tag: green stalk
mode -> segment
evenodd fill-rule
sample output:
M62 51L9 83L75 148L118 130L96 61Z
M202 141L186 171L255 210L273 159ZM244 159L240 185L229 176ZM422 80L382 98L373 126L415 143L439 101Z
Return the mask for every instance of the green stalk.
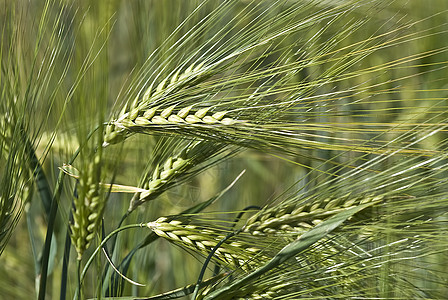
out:
M77 288L74 299L79 300L83 299L82 298L82 288L81 274L82 262L81 260L77 260L77 277L78 279L77 284Z

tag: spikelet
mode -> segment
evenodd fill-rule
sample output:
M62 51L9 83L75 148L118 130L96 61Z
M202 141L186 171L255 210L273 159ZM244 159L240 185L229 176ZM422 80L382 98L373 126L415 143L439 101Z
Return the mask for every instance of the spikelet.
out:
M88 248L96 233L101 221L105 206L105 201L101 192L100 183L101 157L101 149L98 149L94 157L93 161L90 162L85 170L81 171L78 187L78 197L75 197L74 201L73 216L73 224L70 225L72 242L76 249L78 255L77 259L81 260L84 251Z

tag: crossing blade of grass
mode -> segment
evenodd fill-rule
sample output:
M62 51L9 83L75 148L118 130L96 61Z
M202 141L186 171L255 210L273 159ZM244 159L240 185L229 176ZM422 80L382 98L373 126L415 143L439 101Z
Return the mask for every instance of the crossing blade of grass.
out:
M372 203L367 203L344 211L323 222L304 234L297 240L287 245L268 262L264 265L248 275L235 281L233 283L221 288L207 296L205 299L209 300L214 299L224 299L231 298L232 292L236 291L243 286L247 284L271 270L279 266L286 261L309 247L316 242L323 238L338 227L349 218L358 212L372 205Z
M22 132L22 141L24 141L26 151L29 161L29 168L33 173L38 193L44 209L45 215L45 219L48 221L50 215L52 194L49 182L35 151L35 148L24 130ZM30 236L30 241L34 248L37 245L43 245L43 240L39 239L38 235L32 229L34 221L34 217L31 217L27 212L27 221L29 228L28 233ZM37 249L33 249L33 257L35 264L35 272L36 282L39 282L40 278L39 274L41 269L41 254L44 251L37 251ZM49 256L51 260L50 265L54 262L56 251L50 251L54 254ZM53 248L56 244L52 244Z

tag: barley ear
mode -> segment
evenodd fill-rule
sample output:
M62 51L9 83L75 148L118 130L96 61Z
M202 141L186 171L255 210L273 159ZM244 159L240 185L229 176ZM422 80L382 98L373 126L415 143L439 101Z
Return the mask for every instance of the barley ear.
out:
M93 160L80 172L80 176L78 184L78 197L74 197L73 218L73 222L70 227L71 231L71 236L72 242L78 254L77 259L81 260L84 252L89 246L95 235L100 225L105 206L105 200L100 186L101 168L101 146L94 156Z
M164 162L148 170L144 177L143 181L140 186L144 191L136 193L131 200L128 210L130 212L136 209L139 205L152 200L165 191L177 182L188 177L190 173L189 171L200 163L208 159L213 155L218 154L221 149L219 145L202 140L195 142L191 142L180 151L172 156L168 157Z
M149 222L145 225L159 236L166 239L172 243L182 247L198 251L206 257L218 243L225 238L228 233L215 228L198 224L193 224L185 218L175 218L162 217L153 222ZM261 249L243 242L231 240L221 244L214 254L214 259L225 265L226 267L234 269L239 268L246 270L256 266L260 259L268 259L261 254ZM258 260L253 260L256 255Z
M384 200L382 196L369 195L353 196L349 194L341 197L327 198L322 200L318 199L304 203L299 201L290 201L270 208L266 208L260 211L252 217L248 219L244 227L244 232L249 232L255 235L264 235L288 233L293 233L299 236L329 218L341 212L363 204L369 203L374 204Z
M193 85L201 80L205 80L210 74L208 68L202 63L196 66L192 65L188 67L181 73L179 69L170 77L166 77L159 83L153 92L154 83L145 91L141 97L134 100L132 104L124 106L117 118L109 122L105 129L103 146L119 143L131 134L141 132L150 133L154 130L159 130L163 126L214 125L228 126L243 122L230 117L224 117L228 113L225 111L214 111L212 106L204 107L193 109L193 105L179 106L171 104L160 105L162 99L166 98L171 94L178 92L182 89Z

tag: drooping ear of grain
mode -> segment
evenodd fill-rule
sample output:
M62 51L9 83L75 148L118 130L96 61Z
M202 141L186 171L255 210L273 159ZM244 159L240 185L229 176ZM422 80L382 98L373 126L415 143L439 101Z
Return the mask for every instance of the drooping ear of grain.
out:
M130 134L154 127L184 124L216 124L229 125L237 121L230 118L224 118L226 112L220 111L209 113L210 107L203 107L196 109L191 105L184 107L177 107L173 105L159 107L158 102L162 99L168 97L182 89L193 85L210 76L209 69L202 63L196 66L191 65L182 72L179 70L169 77L163 79L153 91L152 84L143 94L130 104L126 104L121 111L120 115L106 126L104 136L104 146L121 142Z
M179 218L172 219L165 217L161 217L155 221L147 223L147 227L159 236L164 238L177 245L183 247L196 251L207 256L218 243L226 237L226 232L221 231L216 228L207 228L206 226L189 223L186 218L184 221ZM236 241L230 239L221 245L216 251L213 259L231 269L240 268L247 270L257 265L258 261L266 258L261 253L261 249L253 245L245 243L240 240Z
M148 133L168 130L174 133L174 130L181 128L187 130L192 127L199 128L199 126L207 127L216 126L248 125L246 121L240 121L229 117L225 117L226 111L220 111L209 113L210 107L193 110L193 106L176 108L174 105L164 108L155 107L141 113L131 115L127 115L125 119L114 121L106 127L105 138L105 145L117 143L123 141L127 135L141 132Z
M299 201L288 202L269 208L264 209L259 212L248 220L244 226L243 232L249 232L255 235L264 236L272 234L288 234L295 237L299 236L328 218L344 210L366 203L374 203L382 201L384 197L378 196L356 196L348 195L335 198L329 198L317 201L312 201L308 203L302 203Z

